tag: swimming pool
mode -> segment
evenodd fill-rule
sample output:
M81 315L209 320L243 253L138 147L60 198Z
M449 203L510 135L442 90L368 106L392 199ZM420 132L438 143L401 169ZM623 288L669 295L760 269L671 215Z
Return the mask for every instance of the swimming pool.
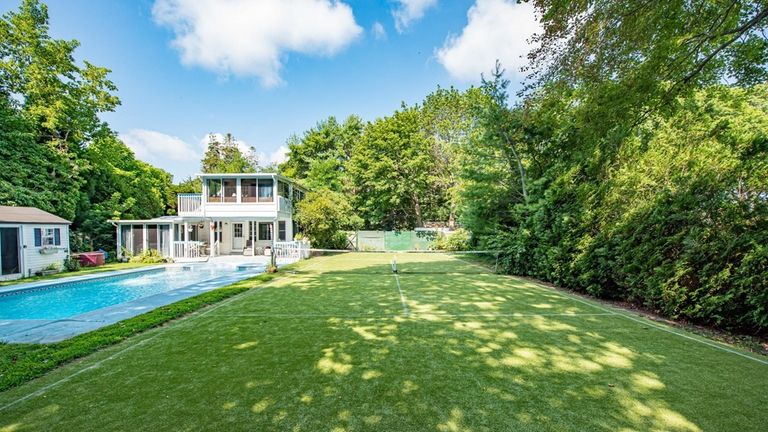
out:
M64 283L56 283L31 289L0 293L0 319L11 320L56 320L76 316L84 313L201 283L208 281L213 281L226 276L230 276L236 271L241 278L262 272L258 267L244 271L237 271L233 266L182 266L145 270L132 273Z

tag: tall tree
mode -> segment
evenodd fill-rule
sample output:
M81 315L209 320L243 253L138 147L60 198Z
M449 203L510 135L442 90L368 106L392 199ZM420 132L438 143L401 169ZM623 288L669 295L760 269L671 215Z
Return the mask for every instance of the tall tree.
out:
M378 119L367 126L361 138L352 149L352 156L348 164L352 189L356 206L368 226L381 227L387 229L407 229L422 226L424 221L434 216L436 210L432 175L435 162L431 154L432 142L424 133L421 126L419 109L412 107L403 107L391 116Z
M280 167L280 171L286 176L300 180L312 189L328 189L340 192L345 188L346 164L350 157L351 151L354 144L361 136L363 128L363 121L358 116L349 116L341 125L333 116L322 121L299 137L293 136L288 143L289 151L287 159Z
M232 134L227 133L221 141L215 134L209 134L209 140L206 151L202 160L202 171L205 173L227 173L258 172L258 160L252 147L245 153L239 148L237 141Z

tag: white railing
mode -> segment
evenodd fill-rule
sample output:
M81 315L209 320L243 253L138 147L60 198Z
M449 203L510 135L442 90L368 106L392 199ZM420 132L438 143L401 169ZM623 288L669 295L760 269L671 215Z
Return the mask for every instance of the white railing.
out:
M284 211L282 212L292 213L293 211L293 206L291 200L281 196L278 196L278 211Z
M202 194L177 194L177 213L180 215L198 215L202 214Z
M204 256L204 243L200 241L174 241L174 258L199 258Z
M310 252L310 243L307 241L289 241L281 242L279 241L274 243L276 257L279 258L305 259L309 258Z

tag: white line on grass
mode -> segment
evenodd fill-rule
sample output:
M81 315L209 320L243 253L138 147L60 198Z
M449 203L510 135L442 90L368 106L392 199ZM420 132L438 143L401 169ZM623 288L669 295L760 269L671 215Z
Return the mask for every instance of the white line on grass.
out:
M404 316L408 317L410 314L409 308L408 308L405 297L400 284L399 278L397 273L393 273L397 286L399 292L400 298L403 308L403 312Z
M147 338L130 345L95 363L77 371L59 380L45 386L31 393L0 407L0 412L32 398L45 394L49 390L87 371L97 368L106 362L137 347L141 346L172 330L182 328L197 319L207 315L217 309L238 299L241 299L249 294L253 295L260 292L265 288L280 279L273 279L252 290L246 291L240 294L224 300L208 308L201 312L184 318L173 326L164 329L160 328L156 329L157 333ZM318 264L317 261L306 266L301 270L306 270Z
M425 313L424 315L444 317L444 318L465 317L519 317L523 318L528 317L581 317L604 316L619 316L619 314L609 312L607 313L507 313L476 313L454 314L446 312L435 312L433 313ZM400 315L351 315L329 314L214 314L215 317L228 318L331 318L359 318L382 319L389 319L396 318ZM421 315L418 312L414 313L409 312L409 316L417 318Z
M534 283L534 287L558 294L563 297L571 299L592 307L609 312L640 324L648 325L657 329L698 343L754 361L768 366L768 361L760 359L748 354L732 349L717 343L708 341L682 333L673 330L660 324L658 324L648 319L640 319L618 310L614 311L601 305L580 298L574 295L568 294L552 288L547 288ZM488 272L488 269L478 264L467 261L460 258L454 257L456 259L475 266L483 268ZM502 275L500 276L514 277L510 275Z

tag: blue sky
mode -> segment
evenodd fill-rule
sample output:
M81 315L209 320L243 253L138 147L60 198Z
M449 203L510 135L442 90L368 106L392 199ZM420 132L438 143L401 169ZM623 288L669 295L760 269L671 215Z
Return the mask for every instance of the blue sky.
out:
M538 28L531 6L518 4L512 0L141 0L48 0L52 37L81 41L76 57L111 69L122 105L104 117L141 159L172 172L176 180L199 171L199 163L207 133L232 133L246 147L254 147L264 161L279 161L284 153L286 140L293 134L300 134L331 114L339 119L355 113L367 121L389 114L403 103L417 103L438 86L465 88L479 82L480 72L490 70L496 58L501 59L514 83L521 81L520 73L513 72L524 62L520 57L530 49L525 40ZM18 7L18 0L0 6L3 13Z

